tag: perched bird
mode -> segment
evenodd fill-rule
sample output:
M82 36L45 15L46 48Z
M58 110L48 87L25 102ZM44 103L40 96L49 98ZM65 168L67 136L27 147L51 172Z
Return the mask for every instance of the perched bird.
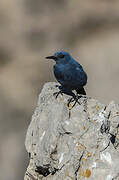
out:
M54 72L54 74L57 80L61 85L62 86L59 86L60 91L59 91L57 95L58 97L59 93L64 93L71 96L76 100L77 98L78 97L71 91L75 90L77 92L77 96L79 94L82 95L86 95L86 93L84 89L85 84L86 86L87 80L87 76L81 65L74 59L73 58L68 52L62 51L58 51L60 52L56 52L53 56L49 56L45 58L49 59L53 59L56 63L53 68Z

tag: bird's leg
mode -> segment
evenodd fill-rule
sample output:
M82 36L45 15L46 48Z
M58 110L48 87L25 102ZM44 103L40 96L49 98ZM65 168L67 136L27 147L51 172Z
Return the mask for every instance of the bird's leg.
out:
M75 103L73 105L72 108L76 105L77 102L80 106L80 102L78 101L80 97L81 98L83 96L78 96L78 92L76 95L72 92L73 91L69 89L62 86L56 86L61 90L57 92L56 92L53 94L56 98L57 100L57 98L59 95L59 94L63 95L63 93L68 95L73 96L69 99L68 100L67 106L69 107L71 105L69 104L73 102ZM74 102L74 101L75 101L75 102Z
M59 95L59 94L63 95L62 88L62 86L56 85L56 87L57 87L61 90L52 94L55 96L56 100L57 98Z
M69 99L68 106L71 102L74 102L73 106L72 106L72 108L76 105L77 102L80 105L82 104L78 101L82 97L86 98L85 94L86 95L85 89L82 86L81 88L78 88L76 89L76 95L75 95L76 96L71 98L71 99ZM75 101L75 102L74 101Z
M69 105L71 102L74 102L74 104L73 105L72 108L76 105L77 102L80 105L80 102L78 100L79 100L79 97L78 94L75 95L76 96L71 98L68 100L68 104L67 104L69 108ZM75 102L74 101L75 101Z
M73 108L77 102L78 103L80 104L78 101L78 96L73 93L72 90L71 90L67 88L62 88L62 92L68 95L73 96L69 99L68 100L67 106L69 107L71 102L74 102L75 101L74 105L71 107Z
M57 98L59 95L59 94L63 95L62 91L61 90L52 94L55 96L56 100Z
M56 96L56 99L60 93L61 94L63 95L63 93L68 95L72 96L72 99L71 97L68 103L68 107L70 103L73 99L76 99L76 95L72 92L73 91L65 87L61 86L57 87L61 90L60 91L53 94Z

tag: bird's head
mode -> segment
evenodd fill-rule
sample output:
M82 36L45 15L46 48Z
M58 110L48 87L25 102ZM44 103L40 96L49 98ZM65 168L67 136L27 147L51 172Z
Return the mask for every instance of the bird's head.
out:
M69 62L72 57L71 56L68 52L62 51L58 51L60 52L56 52L53 56L49 56L45 58L48 59L52 59L56 61L56 63L59 63L60 65L60 63L64 64L68 62Z

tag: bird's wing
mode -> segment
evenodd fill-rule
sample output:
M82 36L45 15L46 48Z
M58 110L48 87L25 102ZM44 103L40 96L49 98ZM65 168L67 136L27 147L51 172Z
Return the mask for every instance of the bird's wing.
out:
M69 65L65 66L65 68L63 69L55 68L54 71L55 76L59 83L60 83L64 86L71 87L83 86L85 85L87 81L87 77L85 72L84 72L82 67L79 63L79 66L74 64Z
M87 80L87 76L82 67L80 64L74 64L71 66L67 67L67 68L64 72L64 80L68 83L73 85L71 86L84 86L86 84Z

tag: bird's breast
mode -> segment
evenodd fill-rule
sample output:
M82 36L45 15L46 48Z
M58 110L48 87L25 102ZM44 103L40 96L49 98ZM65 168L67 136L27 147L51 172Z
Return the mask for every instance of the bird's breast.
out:
M63 78L64 70L65 72L65 67L63 65L57 66L59 65L55 65L54 68L54 74L56 78L56 79Z

